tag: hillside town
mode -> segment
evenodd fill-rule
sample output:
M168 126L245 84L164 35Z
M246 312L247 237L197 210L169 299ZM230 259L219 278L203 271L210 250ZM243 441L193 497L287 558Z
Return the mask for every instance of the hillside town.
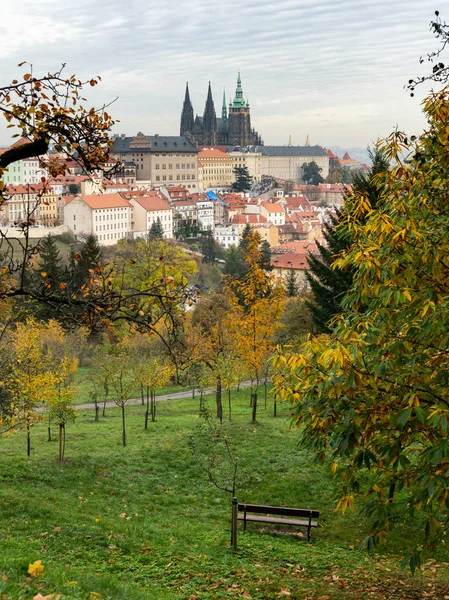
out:
M5 200L0 209L0 227L14 238L21 222L31 220L30 236L34 237L70 232L76 240L94 234L101 246L112 246L122 238L133 239L146 236L157 223L165 240L191 240L207 233L224 249L239 245L245 227L252 227L271 247L273 272L279 277L285 277L287 270L294 270L298 283L304 284L308 253L316 249L315 240L322 240L322 230L325 223L341 204L350 183L325 183L337 169L368 170L366 166L350 158L347 153L341 160L329 150L310 144L308 138L305 146L196 146L191 136L148 136L138 132L136 136L115 135L109 161L101 170L85 173L75 157L58 153L17 161L5 173ZM316 164L320 183L313 185L303 179L303 166L307 164ZM64 175L51 178L45 168L45 161L62 163L66 170ZM238 179L242 172L246 178L246 189L236 192ZM28 143L22 137L12 147Z

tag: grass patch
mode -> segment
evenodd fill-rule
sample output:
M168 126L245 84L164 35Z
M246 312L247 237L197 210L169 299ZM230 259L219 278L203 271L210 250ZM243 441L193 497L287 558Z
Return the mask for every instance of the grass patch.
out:
M424 571L413 578L399 571L399 559L404 537L399 530L393 540L394 553L381 552L368 556L359 546L367 525L357 511L343 517L333 512L333 477L313 462L313 457L298 446L298 432L289 428L288 406L279 406L279 416L274 420L271 408L260 410L258 425L251 425L247 390L234 395L232 423L225 423L240 459L243 479L237 494L242 501L317 508L322 511L322 528L313 531L310 545L300 535L249 524L245 534L239 525L239 551L235 555L229 550L230 526L230 499L209 485L188 448L188 438L199 422L197 399L159 402L157 419L145 433L143 407L136 405L127 407L128 447L121 447L121 419L119 409L108 409L106 417L95 423L93 411L83 410L67 432L66 463L57 464L57 442L46 442L46 423L32 428L32 458L25 459L26 443L24 432L0 439L0 599L27 600L38 594L61 593L61 600L98 598L116 600L254 598L334 599L371 597L377 600L439 598L449 597L448 565L439 554L426 564ZM27 574L28 564L40 559L46 570L34 579Z

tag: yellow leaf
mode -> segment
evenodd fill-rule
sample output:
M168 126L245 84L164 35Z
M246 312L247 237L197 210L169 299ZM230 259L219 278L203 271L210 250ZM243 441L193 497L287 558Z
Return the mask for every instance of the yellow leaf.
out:
M36 577L43 573L44 571L44 567L41 560L38 560L33 563L30 563L28 568L28 572L31 576Z

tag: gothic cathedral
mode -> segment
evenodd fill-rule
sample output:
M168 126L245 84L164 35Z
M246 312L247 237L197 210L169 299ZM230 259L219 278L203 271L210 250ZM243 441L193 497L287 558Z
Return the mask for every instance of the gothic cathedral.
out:
M186 93L181 116L180 135L188 137L199 146L208 146L221 145L245 147L255 145L259 146L264 144L260 136L255 130L251 128L250 109L249 103L243 97L240 73L239 71L235 98L229 105L229 113L226 103L226 98L224 92L221 118L217 118L213 101L210 82L203 117L195 116L190 98L188 84L186 86Z

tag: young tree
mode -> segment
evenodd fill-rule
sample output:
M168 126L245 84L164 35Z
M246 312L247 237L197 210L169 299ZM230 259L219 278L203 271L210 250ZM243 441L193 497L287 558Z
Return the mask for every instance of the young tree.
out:
M73 403L73 391L70 387L70 380L73 369L73 365L71 365L69 360L64 359L60 366L58 375L59 379L56 392L51 398L49 402L49 421L58 423L59 433L59 443L58 462L64 462L66 436L66 424L75 421L77 415Z
M143 357L137 365L138 378L146 391L146 401L145 424L144 429L147 430L150 414L152 423L156 421L156 390L162 388L168 383L173 372L173 367L168 361L160 358L152 357Z
M253 182L253 177L250 176L248 168L245 166L237 167L234 169L234 173L236 180L232 185L232 190L235 192L244 192L250 189Z
M324 182L324 180L320 174L322 172L322 168L318 166L316 162L314 161L308 163L303 163L302 168L302 178L305 183L309 185L318 185Z
M27 433L27 456L31 455L31 427L43 417L37 411L38 406L52 402L57 392L57 386L61 379L61 368L63 357L55 358L45 347L47 334L51 328L51 334L60 335L62 340L63 333L54 323L44 324L30 318L24 323L17 323L10 339L13 349L10 373L9 371L5 385L9 392L11 403L9 414L9 425L14 428L25 429Z
M186 336L188 352L190 362L199 361L208 368L215 382L216 392L216 411L217 417L221 422L223 418L222 389L223 385L220 365L232 352L233 341L229 331L230 306L225 296L218 294L210 294L199 301L189 317L186 326Z
M232 319L229 325L237 348L237 352L246 367L250 377L255 384L251 391L252 422L256 423L257 415L258 388L263 376L263 364L272 349L272 337L278 326L278 320L282 312L284 293L283 287L271 276L266 273L261 267L260 236L252 231L248 244L248 249L245 256L248 267L248 271L242 281L226 277L226 292L232 307Z
M330 337L311 338L298 353L281 353L278 359L279 376L276 381L278 393L295 404L295 419L302 430L305 442L343 478L339 507L342 511L359 501L372 519L372 528L365 542L369 545L382 541L394 525L405 523L416 530L408 536L409 553L404 559L414 571L421 563L424 550L441 543L449 521L449 395L448 391L449 271L449 228L447 162L449 92L447 88L430 96L423 104L429 125L419 139L409 139L401 132L394 133L380 145L393 168L378 174L378 189L382 190L374 209L366 193L358 191L347 197L347 223L354 243L334 261L338 269L354 267L354 282L342 306L342 313Z
M125 410L126 406L135 393L138 383L138 373L135 364L129 360L126 352L118 345L114 348L110 348L110 353L108 353L106 362L103 363L102 368L105 377L107 377L109 387L111 391L112 398L116 405L121 408L122 426L122 443L124 448L127 442L126 429Z

